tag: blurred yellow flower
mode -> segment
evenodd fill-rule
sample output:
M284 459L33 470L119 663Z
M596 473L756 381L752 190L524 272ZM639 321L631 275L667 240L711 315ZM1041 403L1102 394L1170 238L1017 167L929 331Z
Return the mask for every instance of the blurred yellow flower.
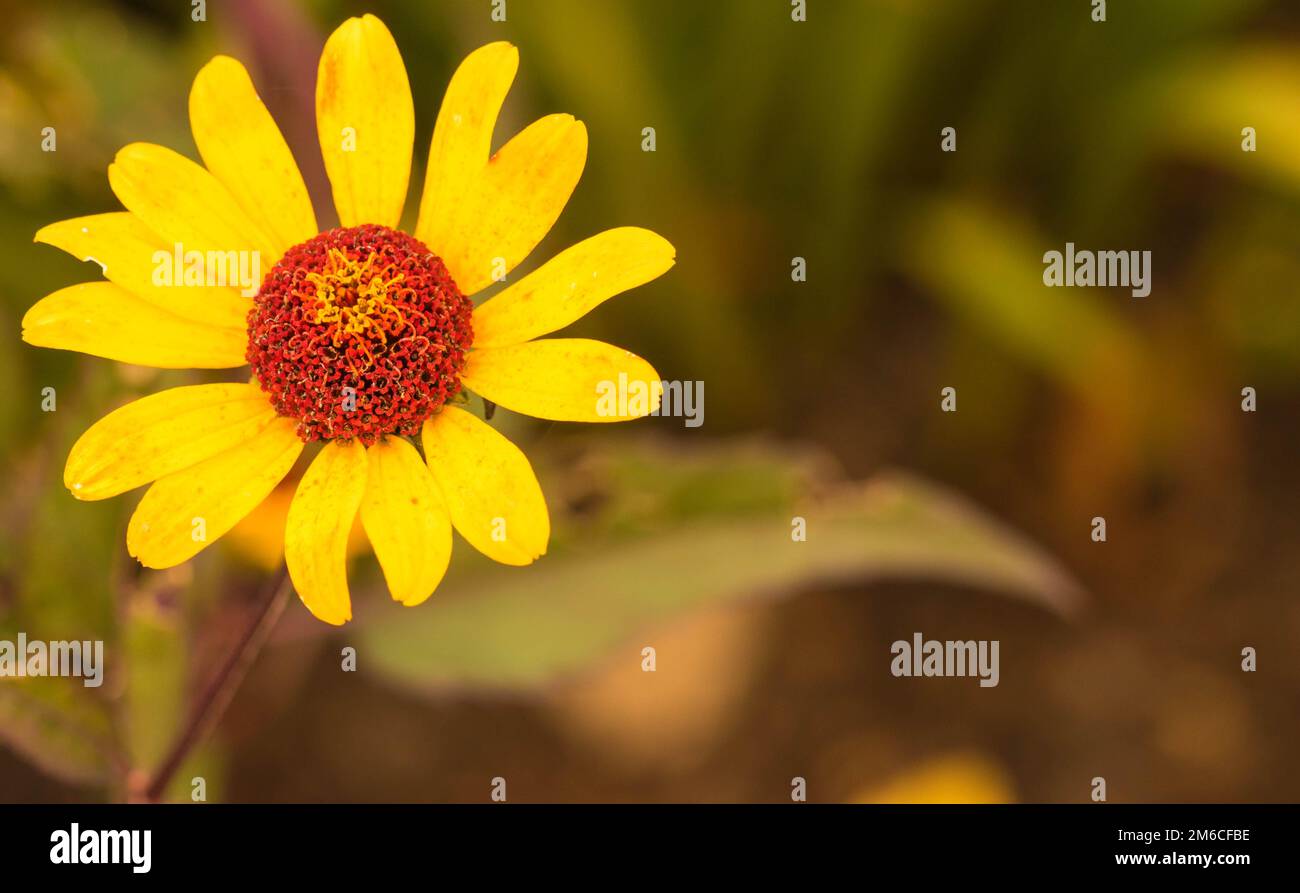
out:
M316 96L317 131L341 226L321 233L298 166L242 64L217 56L196 75L189 101L191 127L204 167L162 146L138 143L124 147L109 168L109 184L127 211L79 217L42 228L35 238L100 265L107 280L67 287L40 300L23 318L26 342L157 368L253 368L251 381L178 387L130 403L97 422L73 445L64 482L79 499L104 499L152 482L128 524L127 548L145 567L167 568L188 560L255 510L289 474L308 443L323 442L288 504L282 545L290 577L302 601L320 620L339 625L352 617L345 565L349 535L358 516L396 600L414 606L432 594L448 566L453 526L474 547L502 564L527 565L546 551L551 526L540 486L524 454L483 420L452 404L467 388L509 409L543 419L600 422L647 414L658 407L657 372L638 356L599 341L537 338L565 327L610 297L661 276L674 263L674 247L649 230L627 227L608 230L574 245L475 309L469 299L521 263L552 227L580 178L588 150L585 125L566 114L543 116L490 155L495 123L518 66L518 50L503 41L474 50L453 74L436 121L414 234L397 231L409 186L415 114L407 76L394 39L381 20L369 15L348 20L329 37L319 63ZM622 378L646 383L651 399L627 413L609 415L595 398L602 384Z
M236 524L225 536L224 541L239 557L251 564L268 572L273 571L281 564L284 554L284 538L287 515L300 479L292 474L283 481L256 507ZM359 518L352 524L345 555L350 559L364 552L368 544L365 532Z
M982 756L962 753L931 760L919 766L894 776L884 784L861 791L851 802L870 804L982 804L1015 802L1013 783L1002 767Z

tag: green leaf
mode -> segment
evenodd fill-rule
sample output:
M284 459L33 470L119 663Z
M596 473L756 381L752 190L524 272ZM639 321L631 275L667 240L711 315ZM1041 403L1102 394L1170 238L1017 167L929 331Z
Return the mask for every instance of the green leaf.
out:
M1043 553L955 496L907 476L893 473L863 486L845 486L834 496L795 512L807 521L807 541L793 541L791 511L768 511L760 517L708 517L650 535L548 557L528 569L495 569L453 579L418 611L393 606L375 622L360 628L362 661L394 682L421 689L461 686L513 689L536 687L586 666L645 629L696 608L763 595L782 596L822 583L894 578L936 579L997 589L1066 615L1079 605L1079 590L1066 574Z
M84 688L82 680L65 676L0 680L0 740L50 775L67 782L83 784L108 784L119 775L122 763L114 742L108 710L104 701Z
M118 540L115 508L77 502L64 491L59 474L62 458L51 460L51 448L39 443L20 460L8 508L12 521L0 530L0 573L17 596L0 602L0 638L12 642L20 631L31 641L104 641L106 668L105 686L88 689L79 677L0 678L0 741L53 777L70 783L104 785L119 779L125 762L112 727L110 701L104 694L113 688L111 670L116 652L109 586L111 545ZM76 418L76 410L70 407L55 414L61 418Z

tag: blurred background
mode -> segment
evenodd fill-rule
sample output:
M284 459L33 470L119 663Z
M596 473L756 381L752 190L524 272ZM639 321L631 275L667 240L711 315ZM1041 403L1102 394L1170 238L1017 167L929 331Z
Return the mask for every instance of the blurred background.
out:
M491 566L458 539L449 579L422 608L392 606L362 540L351 573L356 621L336 631L292 602L218 729L180 771L170 796L187 801L200 775L209 801L485 801L501 776L512 801L787 801L799 776L811 801L1087 801L1099 775L1112 802L1300 800L1294 753L1300 722L1300 518L1295 457L1300 391L1300 8L1284 0L1161 0L1110 4L1107 23L1093 23L1085 0L808 0L807 21L793 22L788 0L507 0L505 22L493 22L491 0L365 3L220 0L196 23L187 1L1 3L0 8L0 378L9 383L0 404L0 638L104 639L109 673L99 690L66 679L0 681L0 801L113 800L158 763L274 573L291 482L227 538L173 572L141 571L125 553L124 527L139 494L79 504L61 486L62 464L77 435L118 404L172 385L238 376L156 371L21 344L19 319L36 299L99 272L31 238L46 222L118 208L104 173L119 146L145 139L195 157L185 103L193 74L217 52L241 58L295 151L323 226L334 222L314 129L314 70L324 38L347 16L373 11L391 27L409 70L417 114L415 197L439 100L455 65L472 48L502 38L519 46L522 66L497 130L497 145L537 116L563 110L587 122L591 144L584 178L556 228L519 271L606 227L646 225L679 248L669 275L606 304L567 333L608 339L650 359L666 379L704 382L704 425L659 417L615 427L539 423L500 411L493 421L532 457L555 518L551 553L530 569ZM890 642L926 638L1000 640L1001 684L890 676ZM1044 288L1042 252L1078 247L1153 251L1153 290ZM939 411L943 387L957 389L957 413ZM57 152L41 152L42 127L57 129ZM1242 152L1242 127L1256 128L1259 151ZM946 126L957 128L957 152L938 149ZM1258 672L1241 671L1244 647L1258 650ZM1242 388L1257 390L1258 412L1242 412ZM1090 539L1094 516L1108 521L1107 542ZM57 412L41 411L44 387L57 389ZM791 541L794 517L807 521L807 542ZM656 128L656 152L642 151L642 128ZM806 260L807 282L792 281L792 259ZM356 672L342 671L343 648L356 649Z

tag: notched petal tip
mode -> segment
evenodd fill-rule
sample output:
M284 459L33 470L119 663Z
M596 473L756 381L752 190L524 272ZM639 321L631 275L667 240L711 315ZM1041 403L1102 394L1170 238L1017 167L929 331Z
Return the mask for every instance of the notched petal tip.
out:
M63 484L73 497L82 501L93 501L85 495L83 481L85 460L78 451L75 443L66 461L63 476Z
M94 499L83 494L83 484L75 479L65 474L64 481L65 486L73 497L79 501L95 501Z
M529 556L520 566L526 566L534 563L546 555L550 543L547 541L538 546L528 550L525 554Z
M336 37L351 39L358 38L363 30L375 29L392 39L392 33L383 20L371 13L367 13L360 16L354 16L347 19L337 27L329 39L332 40Z
M539 517L535 519L536 527L529 530L530 535L522 540L516 538L511 544L512 548L508 555L494 555L490 556L499 563L517 567L526 567L536 562L547 554L551 529L548 504L542 498L538 511Z
M195 79L196 83L206 71L223 67L230 67L246 71L246 67L236 58L232 56L224 54L215 55L199 69Z
M579 139L582 144L584 154L585 154L589 139L588 129L584 121L568 113L557 113L556 117L563 120L566 125L577 134Z
M500 40L487 43L475 49L466 55L459 65L463 66L471 60L476 60L492 56L500 57L495 61L517 64L519 57L519 51L516 45L507 40Z
M133 523L129 523L126 538L126 545L129 556L137 562L141 567L151 570L166 570L183 564L190 559L187 557L172 561L164 560L159 553L153 552L142 547L138 539L142 531Z
M213 78L227 77L238 74L242 74L251 81L246 68L239 60L231 56L223 54L219 54L214 56L197 71L192 82L188 97L190 112L192 118L195 104L202 96L202 91L218 89L218 85L210 83Z
M526 567L532 564L545 555L545 547L543 550L535 555L531 554L532 550L512 552L508 553L503 550L489 556L492 560L504 565L514 567Z
M142 534L137 526L129 523L126 540L128 554L142 567L152 570L164 570L175 567L188 561L189 557L171 561L164 560L159 553L154 553L142 547L138 538Z
M663 267L649 281L661 275L676 264L677 256L677 251L674 244L663 236L647 228L634 226L620 227L618 231L626 232L628 236L645 242L648 247L645 251L645 259L654 261L657 267Z
M426 593L419 593L398 595L392 593L390 588L390 593L395 601L404 607L412 608L420 606L427 602L437 590L437 584L435 587Z
M330 625L337 627L341 627L352 620L352 615L350 610L342 614L333 613L322 611L318 611L308 599L303 597L301 593L295 588L295 592L298 596L300 601L315 618Z
M666 261L669 267L675 265L677 257L677 252L675 247L672 243L662 236L649 230L645 231L662 243L662 249L666 256Z
M71 218L65 220L48 223L36 231L33 237L33 242L49 245L53 247L59 247L60 235L69 223L84 218Z
M350 602L339 610L332 610L318 598L310 598L304 595L298 584L293 581L291 571L290 581L295 593L303 605L314 618L333 626L340 627L352 620L352 615Z
M40 328L48 311L48 296L39 300L26 310L20 323L21 329L21 336L23 341L34 346L45 346L35 339L35 331Z
M550 526L549 521L549 509L543 505L546 516L544 520L545 527L541 532L544 538L539 541L535 538L530 542L521 542L517 539L508 544L508 548L502 550L489 556L498 563L514 567L526 567L533 564L546 555L549 545Z

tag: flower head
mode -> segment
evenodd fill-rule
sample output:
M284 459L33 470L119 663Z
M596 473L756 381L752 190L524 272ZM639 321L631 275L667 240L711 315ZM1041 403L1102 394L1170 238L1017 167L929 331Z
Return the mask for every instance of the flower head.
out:
M398 231L408 188L414 137L414 110L407 76L394 40L381 21L370 15L348 20L328 39L320 61L316 94L318 135L341 227L322 232L293 156L239 61L218 55L198 73L189 99L191 125L203 166L161 146L136 143L123 148L109 167L109 183L126 210L72 219L44 227L35 238L100 265L106 280L71 286L41 299L23 318L24 341L159 368L251 368L251 381L176 387L126 404L96 423L72 446L64 481L78 499L103 499L150 483L127 528L127 549L145 566L164 569L188 560L254 510L290 472L308 444L321 444L292 497L285 528L285 558L295 589L314 615L336 625L352 617L345 565L349 532L358 516L396 600L413 606L432 594L449 564L453 526L472 546L503 564L527 565L546 551L550 522L537 478L523 452L458 402L464 388L518 413L562 421L616 421L596 399L601 383L623 378L645 383L657 408L657 373L639 357L598 341L542 337L565 327L602 302L664 273L674 262L673 246L647 229L611 229L574 245L475 308L469 299L513 270L547 234L577 184L586 159L586 127L568 115L544 116L491 153L493 129L519 64L515 47L495 42L470 53L451 79L437 118L414 233Z
M460 391L460 377L472 339L472 303L462 295L442 261L414 237L376 224L327 231L289 250L266 276L249 317L248 362L279 415L297 419L303 440L359 438L368 447L387 434L417 435L423 422Z

